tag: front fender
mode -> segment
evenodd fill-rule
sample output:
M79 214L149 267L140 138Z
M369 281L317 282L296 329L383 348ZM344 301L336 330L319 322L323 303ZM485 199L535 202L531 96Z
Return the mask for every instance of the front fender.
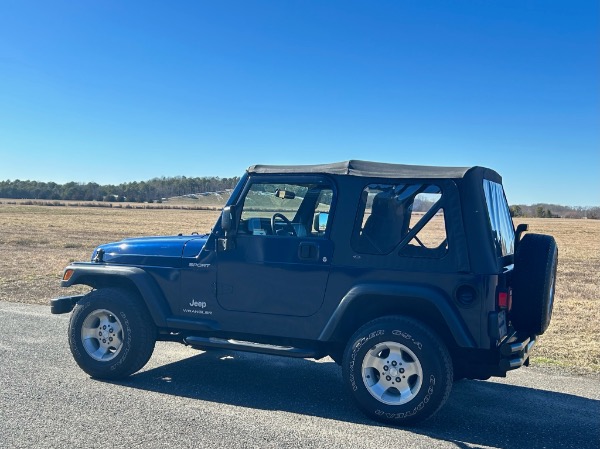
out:
M137 290L148 309L156 325L160 327L166 327L167 323L166 319L170 314L170 309L166 300L160 289L152 277L142 269L137 267L125 266L106 265L91 263L73 263L66 267L64 273L61 283L61 287L69 287L73 285L87 285L95 288L99 288L107 286L116 286L129 285ZM71 269L70 277L66 275Z
M349 314L355 315L372 306L375 301L385 314L404 313L409 313L416 310L435 310L443 320L450 333L459 347L468 348L476 348L476 343L466 326L456 307L443 292L435 288L418 284L403 284L369 283L354 286L343 298L320 334L319 340L325 342L334 340L344 325ZM421 318L424 324L428 324L426 319ZM371 318L376 318L377 314Z

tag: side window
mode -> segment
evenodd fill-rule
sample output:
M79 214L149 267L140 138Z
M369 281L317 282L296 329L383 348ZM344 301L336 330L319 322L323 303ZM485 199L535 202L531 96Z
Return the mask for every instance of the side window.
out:
M438 186L430 184L414 184L394 185L372 184L367 186L362 194L352 240L352 248L359 253L384 255L396 250L400 256L440 258L447 252L446 228L442 203L442 192Z
M441 206L438 210L432 210L440 201L442 196L440 192L435 193L423 193L416 196L412 208L410 229L418 229L413 238L400 251L400 255L416 257L425 257L440 258L446 253L448 248L444 210ZM424 217L427 215L431 215L427 221Z
M333 197L333 191L331 187L325 184L275 183L253 183L243 199L240 224L238 228L239 234L298 237L323 237L327 228L329 213Z
M406 204L401 200L398 194L404 186L382 185L369 185L363 190L359 212L352 241L352 245L356 252L375 254L388 254L400 243L402 236L406 234L409 225Z

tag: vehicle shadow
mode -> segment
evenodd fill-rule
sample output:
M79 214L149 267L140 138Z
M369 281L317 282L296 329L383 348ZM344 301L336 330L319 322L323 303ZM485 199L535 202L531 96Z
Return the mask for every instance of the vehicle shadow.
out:
M363 416L354 405L342 385L340 368L333 362L318 363L313 361L217 350L204 353L160 367L141 372L118 384L133 388L194 399L264 410L277 410L379 427L386 427ZM426 422L408 429L412 432L453 443L460 448L484 446L521 449L553 448L560 447L596 448L600 439L598 420L600 413L600 402L572 395L483 381L462 381L455 384L449 400L439 413Z

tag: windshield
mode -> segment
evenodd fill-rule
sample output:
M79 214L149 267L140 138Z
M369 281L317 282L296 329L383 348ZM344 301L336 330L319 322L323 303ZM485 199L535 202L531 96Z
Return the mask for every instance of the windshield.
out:
M503 188L501 184L484 179L483 186L487 205L488 213L495 242L497 253L499 257L510 255L514 253L514 243L515 237L514 228L508 205L504 193Z

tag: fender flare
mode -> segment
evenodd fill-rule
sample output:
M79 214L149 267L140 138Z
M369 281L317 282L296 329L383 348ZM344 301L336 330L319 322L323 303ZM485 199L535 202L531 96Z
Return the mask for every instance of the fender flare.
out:
M354 306L373 297L384 298L390 301L396 301L396 304L406 306L408 301L417 304L425 304L435 309L445 321L447 326L457 345L464 348L477 348L476 343L459 313L456 307L444 293L438 289L418 284L397 284L373 283L371 284L360 284L353 287L342 299L322 331L318 339L325 342L332 340L342 323L347 312Z
M160 289L152 277L142 269L137 267L75 263L65 267L65 273L69 270L74 270L69 279L61 281L61 287L69 287L73 285L88 285L95 288L107 278L116 277L130 282L136 288L140 295L155 323L159 327L167 327L167 318L170 314L170 309L166 300ZM94 280L101 280L95 284Z

